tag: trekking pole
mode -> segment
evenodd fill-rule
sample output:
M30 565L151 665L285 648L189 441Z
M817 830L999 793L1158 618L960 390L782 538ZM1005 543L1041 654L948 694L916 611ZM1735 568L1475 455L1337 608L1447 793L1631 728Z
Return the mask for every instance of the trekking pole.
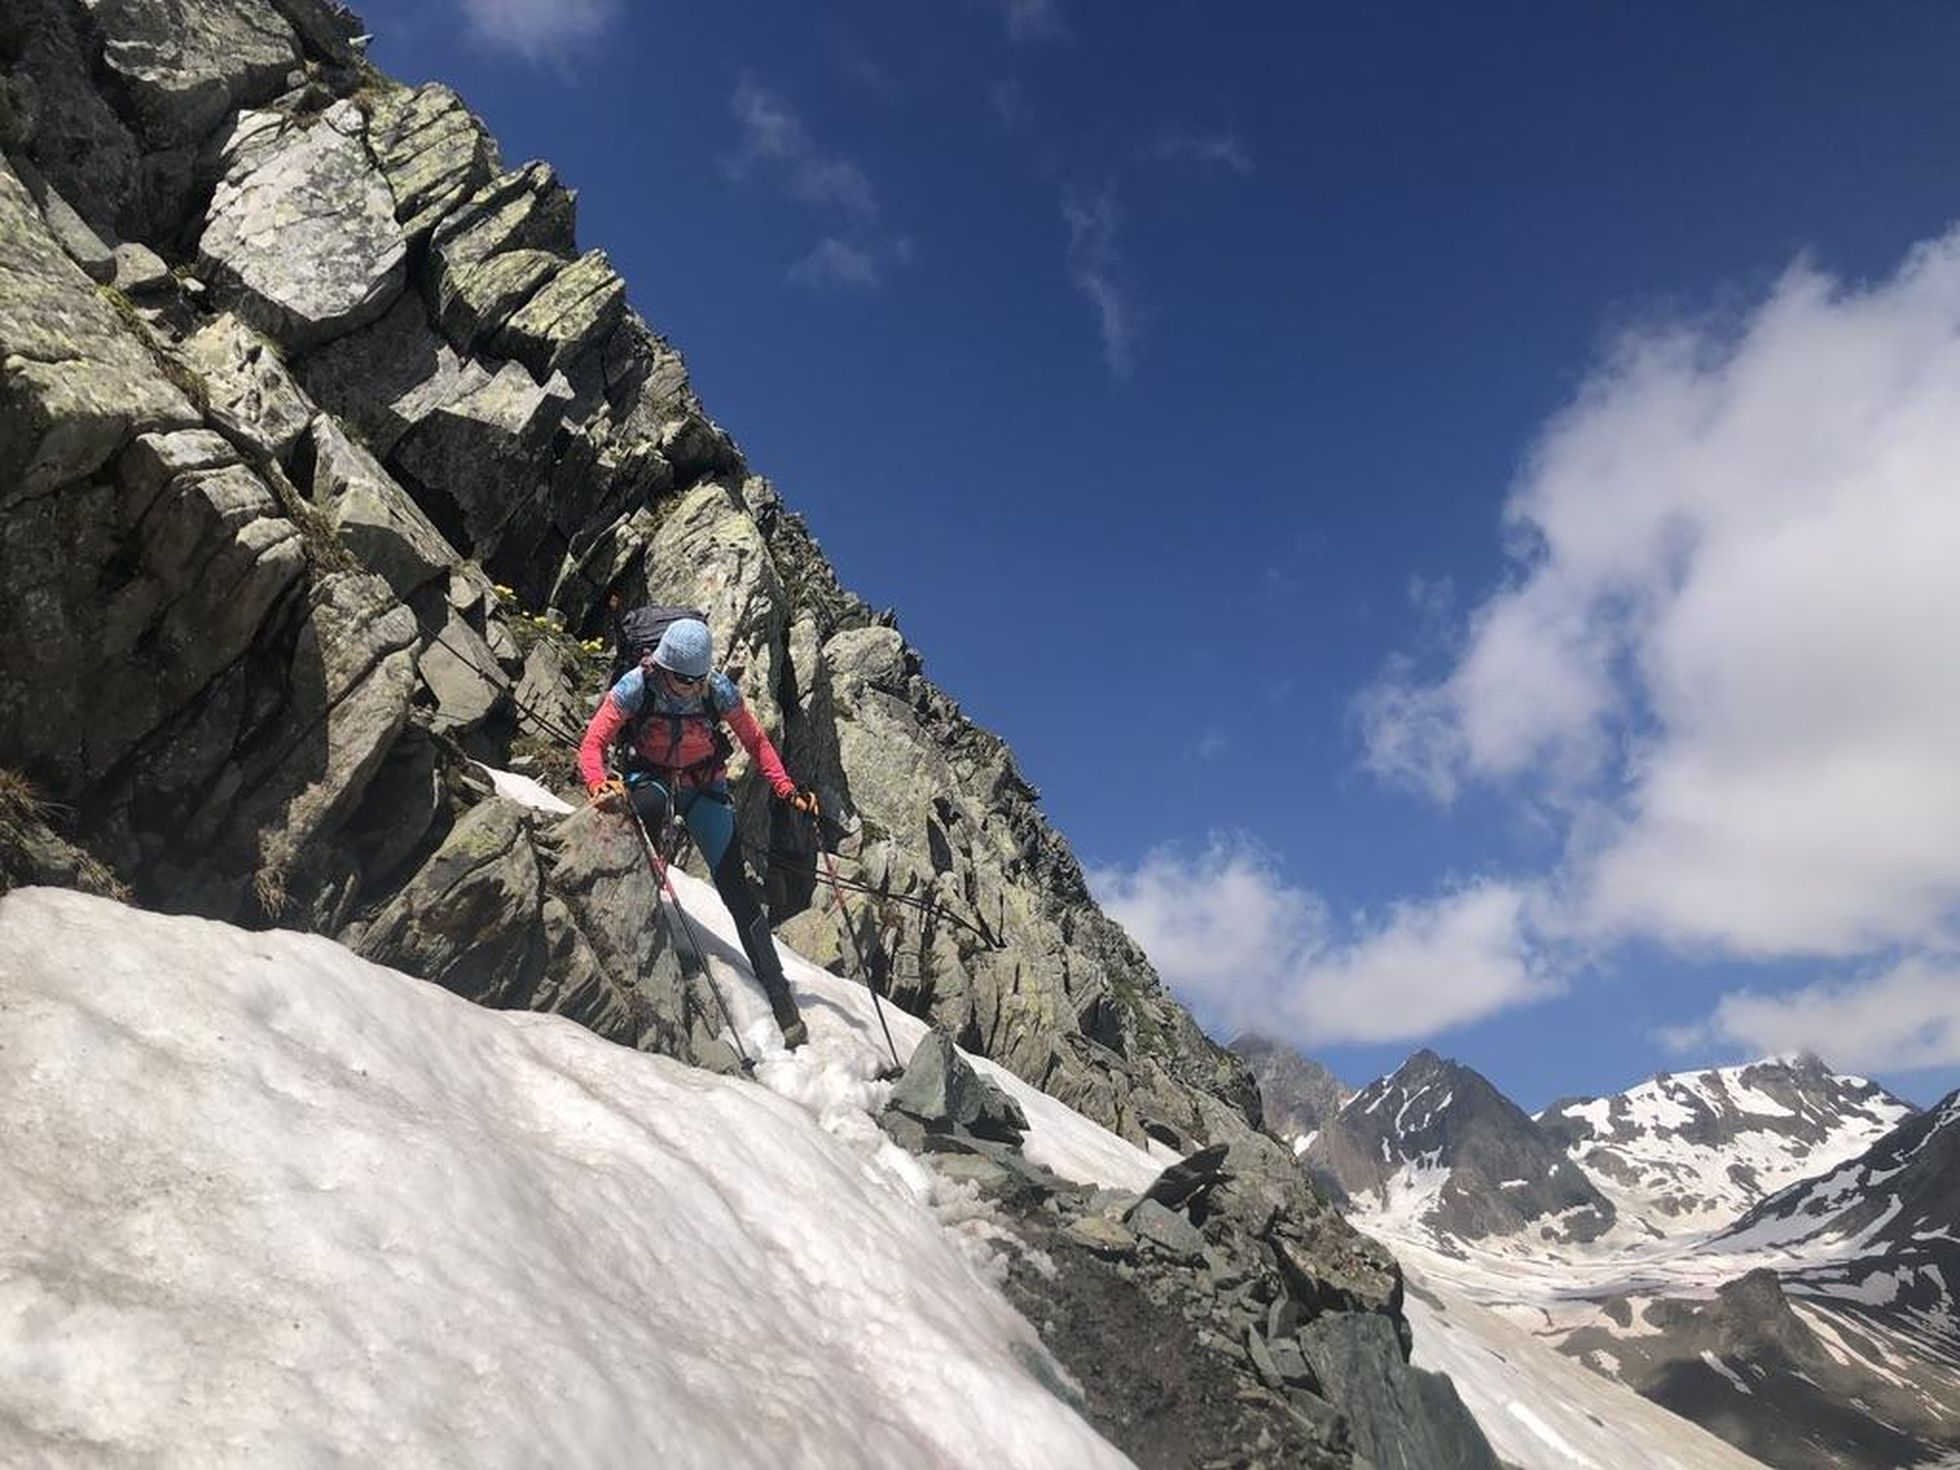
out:
M626 803L652 870L688 938L688 950L682 951L670 922L669 935L682 959L683 973L687 968L687 955L691 958L706 982L728 1029L743 1070L753 1075L755 1063L746 1050L724 996L707 962L706 955L681 905L664 860L660 856L643 819L629 794ZM664 920L668 914L656 895L656 906Z
M831 854L823 847L819 819L815 813L810 813L813 839L822 858L832 887L842 929L857 959L861 976L874 1001L874 1008L896 1069L902 1073L904 1064L900 1060L882 1006L882 1002L863 951L844 905L841 886Z

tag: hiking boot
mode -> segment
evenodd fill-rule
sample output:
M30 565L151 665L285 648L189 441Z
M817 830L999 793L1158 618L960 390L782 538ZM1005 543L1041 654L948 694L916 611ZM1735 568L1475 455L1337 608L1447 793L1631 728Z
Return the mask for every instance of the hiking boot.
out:
M794 1050L808 1040L808 1032L780 964L766 917L758 917L744 937L746 950L757 978L769 1000L774 1018L783 1035L785 1048Z

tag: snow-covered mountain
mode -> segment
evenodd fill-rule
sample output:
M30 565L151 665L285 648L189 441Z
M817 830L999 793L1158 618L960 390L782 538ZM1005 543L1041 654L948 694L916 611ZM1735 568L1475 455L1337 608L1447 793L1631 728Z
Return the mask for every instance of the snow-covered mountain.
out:
M1302 1156L1311 1174L1357 1205L1368 1220L1388 1218L1453 1240L1479 1240L1528 1230L1547 1239L1589 1241L1612 1227L1614 1206L1531 1118L1475 1071L1423 1049L1393 1074L1362 1089L1324 1126Z
M1721 1228L1757 1202L1797 1180L1826 1170L1864 1150L1917 1110L1866 1079L1835 1074L1813 1055L1743 1066L1661 1075L1615 1096L1561 1100L1539 1114L1537 1121L1613 1201L1623 1222L1662 1235Z
M1759 1204L1708 1243L1708 1251L1787 1260L1778 1273L1791 1294L1830 1305L1874 1330L1903 1335L1960 1363L1960 1195L1960 1091L1926 1112L1911 1117L1860 1155L1819 1176L1796 1183Z
M1353 1221L1391 1246L1414 1283L1496 1317L1775 1466L1866 1470L1918 1464L1960 1452L1960 1328L1954 1288L1960 1281L1960 1094L1924 1114L1865 1079L1839 1074L1809 1055L1656 1078L1614 1096L1559 1101L1530 1123L1478 1074L1424 1052L1357 1095L1308 1151L1308 1164L1341 1183ZM1557 1164L1584 1178L1604 1200L1611 1228L1583 1232L1547 1230L1545 1194L1495 1176L1492 1160L1542 1189L1563 1182ZM1491 1196L1529 1201L1540 1213L1505 1215ZM1623 1464L1692 1463L1658 1456Z

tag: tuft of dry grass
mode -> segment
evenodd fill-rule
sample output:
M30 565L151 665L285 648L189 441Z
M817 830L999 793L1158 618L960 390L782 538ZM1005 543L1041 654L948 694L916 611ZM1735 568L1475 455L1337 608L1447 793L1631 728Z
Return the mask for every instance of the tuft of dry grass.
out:
M44 798L31 780L19 771L0 767L0 893L21 882L64 883L90 893L128 903L132 891L107 866L80 847L64 839L51 825L49 818L62 808Z

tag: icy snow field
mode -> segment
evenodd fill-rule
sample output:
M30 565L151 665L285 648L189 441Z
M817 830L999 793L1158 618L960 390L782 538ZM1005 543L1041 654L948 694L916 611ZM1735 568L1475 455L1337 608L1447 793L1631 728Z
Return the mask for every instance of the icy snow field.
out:
M395 1465L1112 1466L1128 1463L1040 1380L1059 1376L1034 1335L990 1283L985 1223L966 1186L944 1186L879 1132L870 1116L890 1085L870 1080L885 1055L867 991L784 953L813 1034L809 1047L786 1054L747 972L719 973L764 1085L726 1079L611 1044L556 1016L484 1010L318 938L145 913L67 891L36 889L0 897L0 1163L0 1464L261 1465L350 1461ZM1029 1154L1069 1177L1142 1189L1162 1164L985 1062L1029 1113ZM693 920L734 945L732 927L708 886L675 875ZM924 1026L887 1009L903 1055Z
M1413 1328L1415 1365L1449 1374L1501 1460L1525 1470L1758 1470L1761 1463L1703 1429L1603 1377L1429 1275L1407 1270L1409 1286L1404 1308Z

